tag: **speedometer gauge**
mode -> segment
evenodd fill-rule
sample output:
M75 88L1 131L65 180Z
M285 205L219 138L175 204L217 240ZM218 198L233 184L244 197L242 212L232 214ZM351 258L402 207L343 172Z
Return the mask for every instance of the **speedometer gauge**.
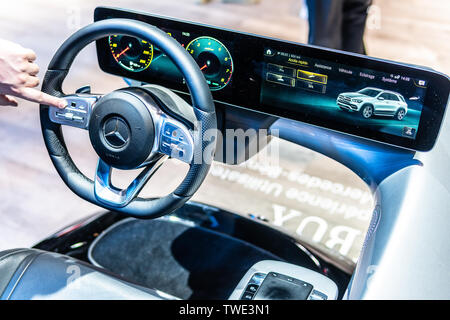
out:
M225 87L230 82L233 71L233 61L229 51L220 41L211 37L199 37L191 41L186 48L186 49L193 57L198 64L205 77L208 84L211 90L219 90Z
M129 71L138 72L145 70L151 63L153 58L153 46L149 43L147 41L132 37L119 35L114 35L109 37L109 45L114 58L120 66Z

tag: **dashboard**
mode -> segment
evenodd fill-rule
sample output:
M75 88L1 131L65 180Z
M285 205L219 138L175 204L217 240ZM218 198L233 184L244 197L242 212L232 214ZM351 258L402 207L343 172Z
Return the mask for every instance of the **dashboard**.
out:
M354 54L268 38L139 12L105 7L95 9L94 21L112 18L126 18L142 21L159 28L178 41L194 59L203 73L215 101L227 105L304 122L334 130L414 150L427 151L432 148L438 135L449 96L450 81L448 77L432 70ZM99 67L108 73L147 83L162 85L184 95L189 93L181 72L163 52L144 39L138 39L122 35L114 35L96 41Z

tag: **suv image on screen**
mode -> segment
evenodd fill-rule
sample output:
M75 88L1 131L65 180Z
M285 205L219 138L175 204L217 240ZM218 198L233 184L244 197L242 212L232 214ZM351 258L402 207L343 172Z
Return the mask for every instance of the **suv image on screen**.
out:
M347 92L339 94L336 102L339 107L343 110L354 112L359 112L363 118L368 119L374 115L385 116L391 116L398 120L402 120L406 116L408 108L407 104L403 96L396 92L371 87L367 87L356 92Z

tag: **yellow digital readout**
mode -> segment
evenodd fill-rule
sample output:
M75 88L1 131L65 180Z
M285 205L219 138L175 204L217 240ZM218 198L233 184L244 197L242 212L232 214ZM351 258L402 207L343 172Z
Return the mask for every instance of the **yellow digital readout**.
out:
M122 68L132 72L140 72L148 68L152 61L153 57L153 46L149 43L147 41L132 37L117 35L109 36L109 43L112 55L112 56Z
M328 76L326 75L320 74L302 70L297 70L297 78L308 81L315 82L323 84L327 84L327 80Z

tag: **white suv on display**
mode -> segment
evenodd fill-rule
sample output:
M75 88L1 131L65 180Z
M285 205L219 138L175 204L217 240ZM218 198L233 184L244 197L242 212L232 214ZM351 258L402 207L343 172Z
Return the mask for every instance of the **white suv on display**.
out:
M356 92L348 92L339 94L336 101L338 106L343 110L355 112L359 112L363 118L368 119L374 115L383 116L393 116L396 120L401 120L406 116L408 108L407 104L403 96L396 92L371 87L367 87Z

